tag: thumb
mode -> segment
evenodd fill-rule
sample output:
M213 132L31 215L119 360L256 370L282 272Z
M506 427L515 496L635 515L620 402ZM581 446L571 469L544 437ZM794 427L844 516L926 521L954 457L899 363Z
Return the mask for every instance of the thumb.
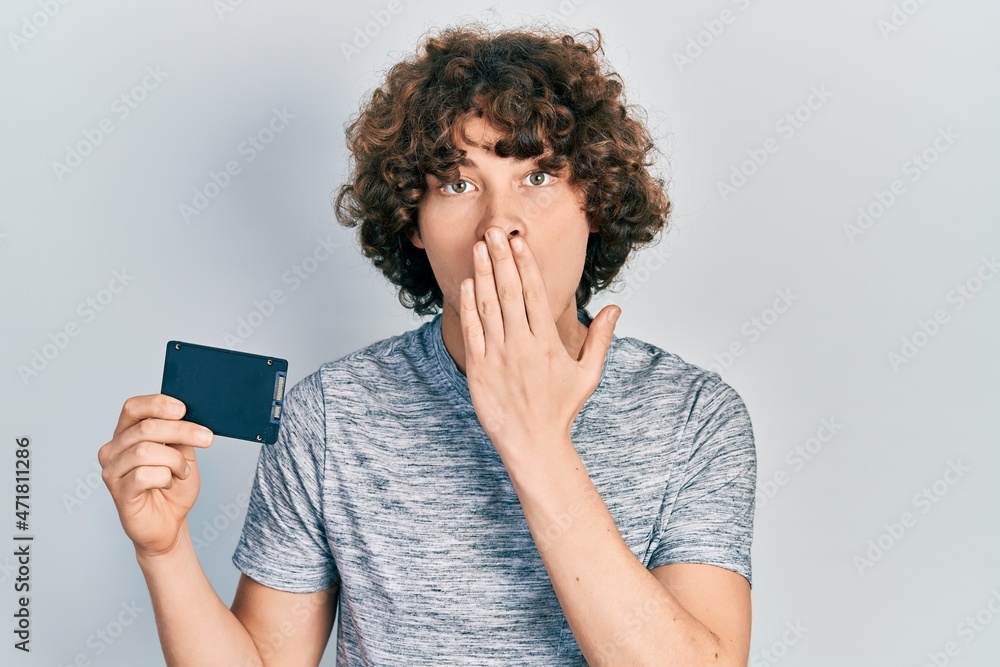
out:
M603 367L608 351L612 342L612 337L621 309L613 304L602 309L596 317L591 321L586 338L582 347L579 361L586 367L599 376Z

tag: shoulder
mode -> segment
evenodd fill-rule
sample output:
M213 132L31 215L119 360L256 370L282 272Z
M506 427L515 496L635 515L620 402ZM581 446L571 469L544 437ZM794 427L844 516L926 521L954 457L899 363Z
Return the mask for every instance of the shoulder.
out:
M654 344L632 337L616 337L613 364L608 371L615 375L615 379L640 390L650 399L681 401L691 407L708 396L721 391L735 391L716 373L706 369Z
M391 392L394 385L405 386L413 366L420 363L419 328L385 338L326 362L296 383L288 392L290 398L318 403L324 400L357 397L358 392L375 393Z
M752 443L752 431L746 406L740 394L717 373L706 369L656 345L631 337L620 337L615 342L613 363L608 370L617 391L609 392L615 401L632 412L630 419L640 419L691 455L697 441L702 441L708 437L718 442L732 435L746 436Z

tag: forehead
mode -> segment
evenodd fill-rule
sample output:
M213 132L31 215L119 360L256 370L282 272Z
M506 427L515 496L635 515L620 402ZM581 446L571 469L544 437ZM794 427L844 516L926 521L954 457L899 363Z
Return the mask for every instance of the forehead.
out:
M450 128L450 134L453 144L458 148L465 151L468 155L458 160L457 164L461 166L476 166L476 158L519 164L536 161L551 157L554 153L547 140L544 151L539 155L532 157L520 158L515 156L501 157L497 156L494 149L496 143L504 138L504 133L474 111L471 111L457 118ZM471 160L469 155L475 156Z
M465 150L478 151L492 154L494 146L498 140L502 138L502 133L494 126L488 123L484 118L473 115L467 115L457 119L452 129L453 140L457 147Z

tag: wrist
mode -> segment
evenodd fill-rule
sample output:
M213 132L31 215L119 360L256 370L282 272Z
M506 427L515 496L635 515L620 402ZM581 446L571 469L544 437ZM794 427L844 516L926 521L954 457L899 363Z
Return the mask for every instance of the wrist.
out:
M180 527L174 542L170 547L158 550L153 550L134 545L136 560L142 569L156 566L160 564L172 562L194 547L191 539L188 525L185 518Z

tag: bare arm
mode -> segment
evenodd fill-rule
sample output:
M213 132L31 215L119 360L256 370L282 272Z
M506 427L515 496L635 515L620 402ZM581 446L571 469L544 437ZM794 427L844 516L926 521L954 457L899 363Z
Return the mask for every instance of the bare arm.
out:
M242 574L231 610L250 633L266 667L318 665L329 639L334 620L339 593L339 582L326 590L307 594L278 591L259 583Z
M116 505L125 532L133 542L138 563L149 588L164 656L169 667L265 667L317 665L330 635L340 585L315 593L303 594L278 591L242 576L231 611L227 608L209 582L197 558L186 517L199 492L200 480L195 449L212 446L212 433L196 424L181 420L185 407L177 400L161 394L129 398L124 405L113 438L98 451L102 475Z
M331 633L340 584L323 591L306 594L284 592L263 585L242 574L231 611L226 607L207 579L199 562L186 524L173 551L157 556L136 555L151 594L160 640L167 664L172 667L224 666L229 667L266 667L318 665Z
M656 665L665 667L713 665L731 667L746 665L750 636L751 611L749 582L739 574L711 565L668 564L647 571L628 546L569 438L548 449L544 463L529 469L516 464L507 465L525 517L570 628L585 659L592 666Z

